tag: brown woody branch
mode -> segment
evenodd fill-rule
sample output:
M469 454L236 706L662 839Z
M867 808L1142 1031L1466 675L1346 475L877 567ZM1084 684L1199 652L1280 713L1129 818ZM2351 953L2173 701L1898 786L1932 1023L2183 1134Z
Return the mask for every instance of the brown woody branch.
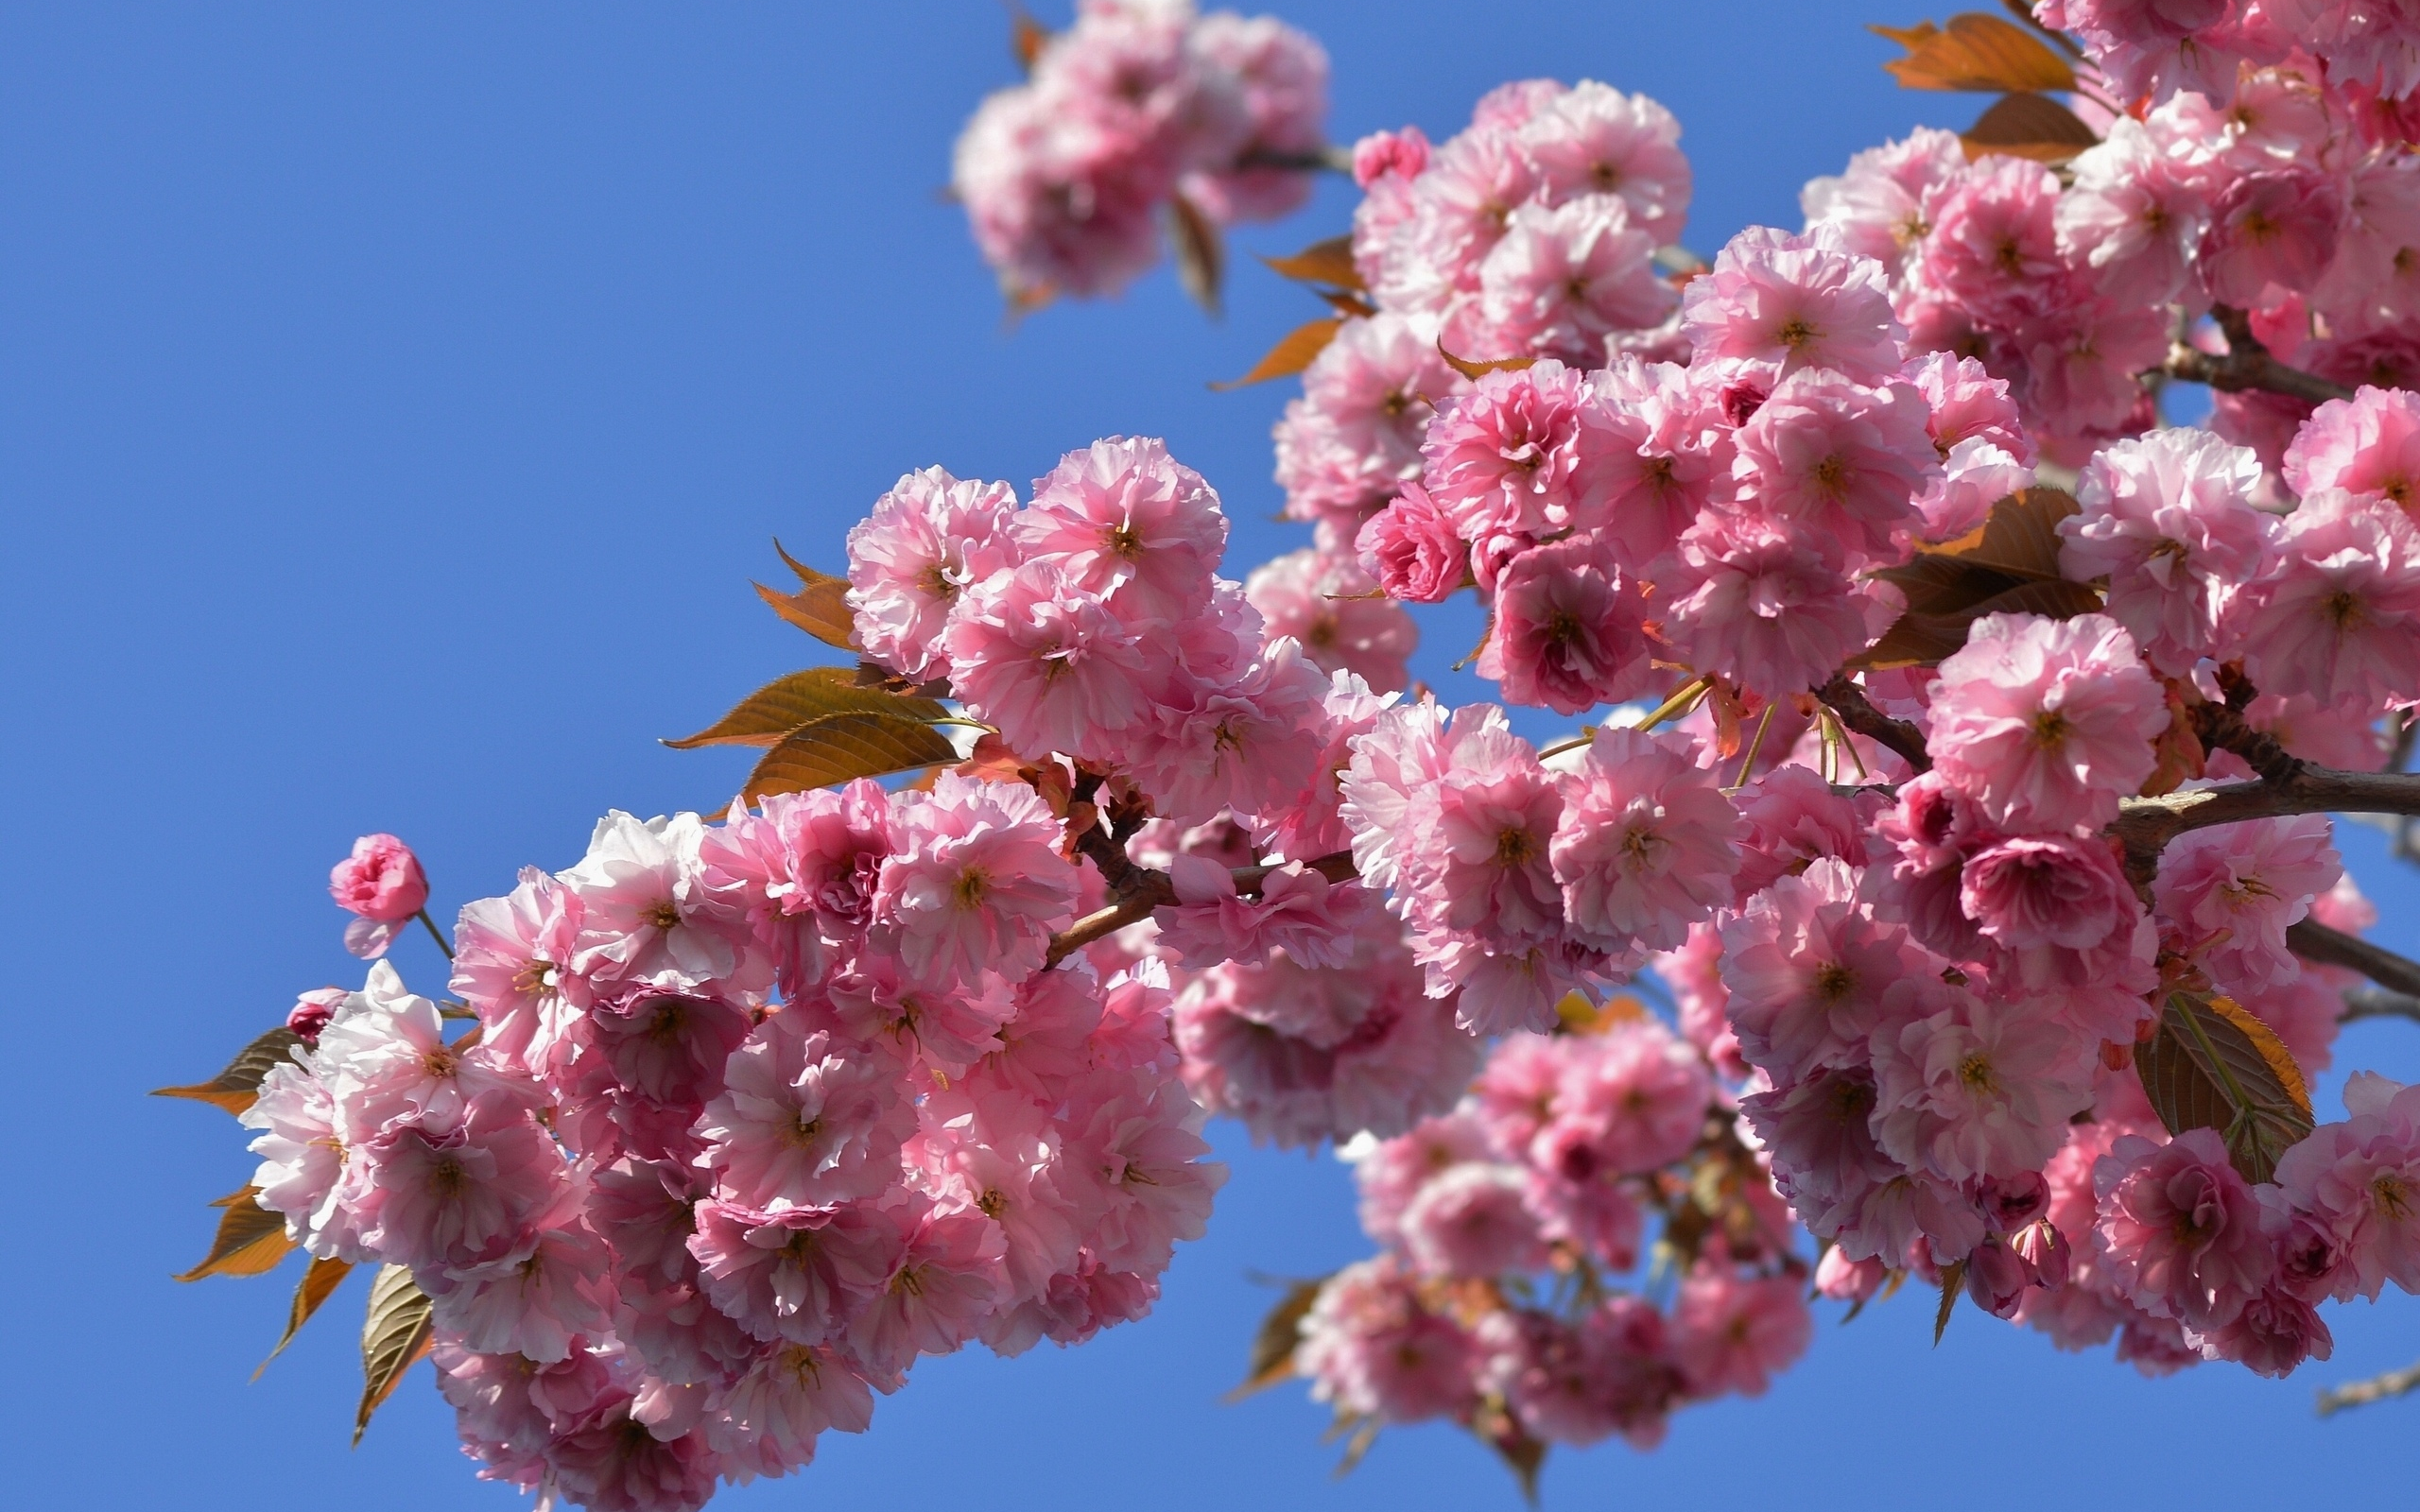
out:
M1073 952L1149 918L1156 908L1175 904L1178 900L1168 873L1133 865L1119 842L1112 841L1106 833L1095 828L1079 836L1079 849L1099 866L1107 853L1120 880L1111 885L1114 902L1076 921L1067 930L1052 936L1045 968L1054 967ZM1335 884L1357 876L1351 852L1343 850L1311 860L1307 865ZM1233 869L1232 874L1238 895L1256 896L1276 866L1263 865ZM1111 867L1102 868L1105 880L1111 875Z
M1328 146L1310 149L1284 149L1262 146L1249 147L1236 161L1236 169L1266 169L1309 172L1325 171L1350 175L1354 169L1351 149L1342 146Z
M2227 338L2228 352L2214 355L2180 341L2173 344L2161 371L2170 378L2205 384L2220 392L2268 391L2315 404L2330 400L2353 398L2353 389L2279 362L2252 332L2247 313L2221 304L2212 309L2213 318Z
M2317 1396L2317 1413L2323 1418L2347 1407L2366 1405L2410 1393L2420 1386L2420 1363L2371 1378L2323 1390Z
M2342 771L2297 762L2275 777L2126 800L2114 832L2131 856L2153 860L2169 841L2189 831L2264 817L2316 813L2362 813L2420 815L2420 775Z
M2341 1023L2385 1018L2403 1018L2420 1022L2420 997L2374 986L2363 986L2347 989L2343 994L2344 1006L2337 1020Z
M1862 689L1844 674L1835 674L1815 695L1834 713L1843 727L1856 733L1862 734L1902 757L1917 773L1928 770L1931 765L1921 731L1911 723L1888 717L1871 704Z
M2307 919L2289 927L2285 936L2290 951L2308 961L2352 971L2396 993L2420 997L2420 964L2363 939Z

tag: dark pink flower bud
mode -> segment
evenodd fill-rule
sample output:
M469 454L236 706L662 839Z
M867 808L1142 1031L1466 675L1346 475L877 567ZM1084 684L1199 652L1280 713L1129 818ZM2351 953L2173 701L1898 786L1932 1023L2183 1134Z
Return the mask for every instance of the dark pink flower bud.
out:
M1392 173L1409 180L1422 173L1427 164L1431 144L1416 125L1398 131L1376 131L1361 138L1353 148L1353 174L1357 186L1366 189L1377 180Z
M1889 1273L1878 1259L1852 1260L1837 1246L1825 1251L1816 1269L1814 1283L1819 1294L1836 1300L1861 1302L1876 1296Z
M2060 1229L2046 1217L2026 1226L2010 1237L2011 1247L2032 1270L2037 1283L2045 1289L2054 1291L2063 1287L2070 1278L2072 1258L2068 1243Z
M1990 1238L1971 1251L1966 1259L1965 1285L1968 1295L1979 1307L2004 1319L2014 1314L2026 1289L2034 1283L2032 1269L2023 1258L1996 1238Z
M1389 597L1410 602L1440 603L1462 586L1467 575L1468 552L1450 522L1418 483L1406 483L1401 495L1362 525L1356 543L1364 568L1376 579Z
M316 1048L320 1034L349 995L345 989L334 986L303 993L286 1019L286 1027L297 1035L306 1048Z
M330 892L338 905L363 919L389 923L409 919L425 905L429 889L420 862L409 848L392 834L375 833L357 838L349 856L331 870Z

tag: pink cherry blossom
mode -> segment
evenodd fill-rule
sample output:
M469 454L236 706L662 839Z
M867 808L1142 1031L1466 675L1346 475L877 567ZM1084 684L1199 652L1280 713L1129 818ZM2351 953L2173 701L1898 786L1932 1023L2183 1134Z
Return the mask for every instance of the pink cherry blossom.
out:
M1508 701L1547 706L1566 714L1632 697L1642 691L1651 674L1651 644L1644 627L1648 607L1639 584L1611 565L1606 543L1592 536L1579 536L1522 552L1495 580L1495 627L1477 666L1480 675L1499 679Z
M1517 208L1508 219L1505 236L1493 247L1480 267L1481 312L1498 349L1546 352L1571 362L1591 363L1603 353L1608 334L1654 326L1672 306L1672 296L1652 266L1654 241L1646 232L1633 228L1625 200L1614 196L1587 195L1551 209L1532 204Z
M1473 1397L1474 1347L1468 1333L1452 1318L1424 1307L1410 1279L1390 1256L1348 1265L1325 1282L1301 1326L1302 1341L1295 1353L1296 1366L1311 1380L1314 1398L1357 1414L1405 1423L1460 1413Z
M1378 693L1398 692L1409 679L1405 661L1417 644L1417 628L1399 605L1373 595L1378 585L1354 558L1305 550L1276 558L1255 570L1245 582L1245 598L1265 621L1270 638L1290 637L1302 645L1304 657L1325 673L1352 672Z
M705 1106L699 1125L723 1199L758 1210L826 1205L878 1194L899 1177L898 1149L916 1125L913 1106L898 1094L899 1069L873 1048L802 1028L796 1012L782 1012L764 1022L729 1058L722 1093Z
M1172 459L1160 439L1120 438L1098 440L1088 449L1070 453L1052 472L1035 482L1029 505L1011 521L1011 529L1027 560L1055 561L1069 586L1104 598L1113 611L1129 625L1181 618L1202 607L1210 574L1224 551L1228 526L1217 494L1199 474Z
M1883 1148L1904 1164L1955 1182L2036 1171L2064 1142L2069 1118L2091 1105L2094 1047L2066 1025L2020 1003L2006 1005L1946 986L1925 994L1925 1005L1938 1008L1876 1046L1878 1094L1874 1128Z
M2255 454L2201 432L2168 430L2113 444L2086 465L2077 490L2082 511L2060 522L2062 571L2077 580L2109 579L2109 613L2131 633L2147 662L2168 676L2184 676L2200 658L2231 648L2232 615L2241 586L2256 576L2271 522L2250 503L2262 479Z
M1700 671L1720 674L1763 696L1781 697L1818 684L1879 636L1897 611L1889 591L1878 593L1854 576L1838 537L1821 526L1775 517L1708 509L1679 541L1676 563L1656 586L1670 595L1662 632L1679 654Z
M2363 386L2351 400L2330 400L2318 406L2286 451L2283 471L2287 481L2299 495L2336 489L2364 500L2384 499L2408 509L2420 504L2420 401L2408 391Z
M2247 669L2256 683L2307 694L2326 702L2357 695L2370 699L2420 696L2420 528L2404 510L2386 502L2365 502L2331 490L2309 494L2284 523L2264 576L2251 588L2242 633Z
M1635 943L1654 951L1675 948L1690 926L1731 899L1731 877L1739 866L1740 817L1710 771L1697 765L1698 749L1686 736L1643 732L1608 726L1595 732L1577 771L1562 780L1564 809L1548 850L1569 930L1611 951Z
M1974 622L1965 647L1943 662L1932 697L1932 727L1927 744L1943 777L1971 796L1991 821L2008 828L2047 831L2104 825L2116 817L2118 799L2135 793L2156 765L2152 744L2169 721L2164 695L2141 662L2132 635L2107 615L2088 614L2059 622L2023 614L1990 614Z
M502 897L479 900L463 907L455 931L456 954L450 986L480 1017L486 1048L537 1072L552 1069L569 1050L568 1036L586 982L571 971L583 916L579 895L539 868L525 868L513 891Z
M936 643L960 593L994 571L1015 564L1015 550L1006 528L1017 504L1010 485L959 480L937 467L907 474L876 502L870 516L848 533L850 596L856 643L867 656L919 682L946 671Z
M429 888L419 860L407 846L391 834L376 833L357 838L349 856L331 870L330 892L339 905L356 917L345 933L346 948L357 956L373 959L385 954L402 924L410 920L426 903Z
M1489 1277L1507 1271L1538 1268L1547 1258L1537 1218L1525 1202L1527 1179L1520 1167L1508 1164L1470 1163L1450 1168L1421 1187L1398 1220L1407 1253L1425 1273L1443 1276Z
M2331 825L2325 816L2308 815L2260 819L2183 834L2162 850L2154 890L2159 914L2186 953L2198 956L2216 981L2231 991L2256 992L2263 987L2290 985L2302 969L2287 946L2286 930L2309 915L2312 899L2332 887L2342 874L2342 861L2331 842Z
M944 635L953 691L997 728L1013 747L1037 754L1060 750L1080 758L1108 753L1115 738L1145 717L1147 705L1139 686L1147 661L1138 639L1100 600L1071 582L1058 562L1038 560L993 575L964 593Z
M924 801L906 808L897 817L900 850L883 863L874 903L875 918L897 932L897 950L910 971L933 981L964 980L987 969L1022 973L1040 966L1052 931L1071 918L1075 894L1072 869L1057 853L1058 825L1046 801L1029 788L977 781L946 772L936 782Z
M1711 273L1691 283L1685 294L1683 319L1698 361L1718 357L1773 363L1781 376L1805 368L1830 369L1858 383L1877 383L1897 373L1905 333L1893 313L1883 266L1825 235L1793 235L1754 227L1735 237L1718 255Z
M1673 1355L1690 1393L1703 1397L1732 1390L1745 1396L1762 1396L1774 1373L1795 1362L1812 1339L1813 1324L1798 1281L1781 1277L1740 1280L1717 1270L1700 1269L1683 1281L1673 1315Z
M1929 410L1917 389L1898 382L1869 388L1837 372L1810 368L1784 377L1738 432L1735 486L1760 511L1792 521L1873 558L1890 555L1894 532L1913 527L1919 518L1912 502L1939 473L1940 463L1926 427Z

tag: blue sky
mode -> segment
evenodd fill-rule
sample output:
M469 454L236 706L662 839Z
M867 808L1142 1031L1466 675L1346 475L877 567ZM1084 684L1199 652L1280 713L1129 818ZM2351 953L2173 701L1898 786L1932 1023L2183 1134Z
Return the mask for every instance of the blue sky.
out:
M207 1241L206 1199L242 1184L241 1131L216 1112L140 1093L206 1074L307 988L357 976L320 879L355 833L385 828L420 848L445 908L576 857L596 814L717 805L744 771L742 754L663 749L764 679L815 658L748 590L779 572L769 536L824 567L876 493L913 466L1025 481L1099 434L1158 433L1226 494L1240 569L1306 539L1275 511L1267 433L1289 386L1208 393L1313 309L1305 296L1242 261L1223 323L1205 321L1162 271L1115 302L1048 310L1011 332L942 185L950 141L981 93L1011 80L1005 12L990 0L824 6L147 7L22 2L0 10L0 760L15 800L0 898L21 1044L4 1113L21 1174L6 1281L12 1505L510 1507L510 1493L475 1484L424 1373L349 1452L357 1288L254 1385L244 1381L281 1326L289 1280L169 1282ZM1827 1313L1811 1357L1764 1398L1684 1414L1662 1452L1557 1453L1545 1477L1550 1507L1765 1494L1805 1509L1946 1499L1983 1508L2085 1496L2339 1501L2400 1493L2416 1403L2315 1421L2311 1388L2420 1356L2420 1311L2407 1298L2335 1312L2337 1359L2282 1385L2215 1368L2157 1383L1964 1313L1932 1349L1928 1301L1908 1296L1843 1328ZM1392 1434L1342 1482L1299 1388L1221 1406L1268 1294L1250 1276L1318 1274L1364 1251L1336 1162L1253 1151L1224 1128L1233 1175L1208 1239L1181 1254L1158 1314L1079 1350L929 1361L863 1438L834 1437L804 1478L728 1494L723 1506L842 1503L1326 1508L1515 1505L1511 1481L1470 1441L1438 1428ZM1299 2L1283 13L1323 38L1336 63L1336 135L1412 121L1443 137L1487 87L1521 76L1593 77L1659 96L1681 115L1700 181L1689 242L1708 251L1745 223L1794 220L1799 183L1918 121L1962 125L1979 102L1893 89L1862 23L1925 16L1772 0L1709 5ZM1283 251L1343 229L1352 198L1336 182L1289 223L1245 232L1240 250ZM2406 949L2420 883L2357 833L2345 843ZM2347 1034L2341 1062L2420 1078L2420 1028L2381 1023ZM1475 619L1432 619L1430 670L1468 646ZM424 988L441 977L431 946L406 941L398 965Z

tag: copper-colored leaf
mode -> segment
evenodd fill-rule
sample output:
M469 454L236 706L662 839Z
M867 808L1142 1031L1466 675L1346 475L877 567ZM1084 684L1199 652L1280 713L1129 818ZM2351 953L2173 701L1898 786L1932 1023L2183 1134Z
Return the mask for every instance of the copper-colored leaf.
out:
M1318 242L1288 257L1261 257L1261 261L1283 276L1296 281L1348 290L1363 290L1366 286L1354 260L1351 235L1345 234Z
M958 751L951 742L924 720L881 713L854 712L834 713L809 722L789 732L759 761L741 790L749 801L772 794L802 791L959 761Z
M1883 64L1904 87L1918 90L2063 93L2075 88L2075 76L2067 61L2028 30L1999 17L1979 12L1955 14L1942 28L1927 22L1908 29L1876 26L1872 29L1908 48L1908 56Z
M2027 577L2049 579L2060 576L2059 557L2062 541L2057 530L2059 523L2081 509L2073 496L2052 488L2031 488L2007 496L1996 504L1979 530L1936 549L1939 553Z
M1937 1347L1944 1336L1964 1281L1966 1263L1962 1259L1941 1268L1941 1291L1936 1314L1933 1343Z
M798 592L786 594L760 583L754 585L761 597L785 620L828 644L853 650L854 616L844 598L850 587L846 579L821 573L793 559L776 540L775 548L803 584Z
M357 1446L372 1416L395 1388L408 1368L430 1349L432 1331L432 1302L416 1285L408 1267L386 1263L372 1280L362 1334L362 1349L365 1383L352 1442Z
M1011 17L1011 43L1012 54L1022 69L1030 73L1051 39L1051 33L1033 16L1020 8L1014 10Z
M1916 555L1909 563L1875 575L1900 589L1907 608L1876 644L1852 661L1853 667L1876 668L1930 663L1962 647L1974 620L1989 613L2030 612L2063 619L2102 608L2097 590L2060 578L2058 523L2078 509L2074 498L2054 489L2029 489L1998 501L1982 526L1960 539Z
M945 717L947 711L935 700L892 693L883 686L861 683L855 669L821 666L789 674L755 691L714 725L691 736L662 742L676 748L692 748L711 745L775 746L791 731L814 720L840 713L865 713L926 722Z
M290 1058L290 1051L301 1041L295 1032L282 1025L254 1038L216 1077L205 1083L157 1089L150 1094L204 1101L238 1115L249 1109L267 1073L276 1065Z
M2017 92L1995 102L1962 137L1969 160L1990 153L2018 156L2045 162L2063 162L2098 144L2099 139L2090 127L2064 106L2040 94Z
M1295 1350L1300 1340L1300 1327L1326 1281L1326 1277L1293 1283L1262 1321L1252 1343L1246 1379L1229 1394L1229 1400L1236 1400L1284 1381L1292 1374Z
M1875 645L1847 662L1853 670L1878 669L1933 663L1963 647L1975 620L1995 613L2033 613L2059 620L2100 610L2103 606L2100 594L2088 586L2058 580L2002 580L2006 587L1948 612L1907 612L1900 615ZM1974 583L1990 583L1989 569L1978 569Z
M1530 1435L1516 1426L1508 1433L1489 1436L1490 1445L1516 1476L1525 1503L1533 1508L1539 1505L1539 1479L1548 1447L1547 1442Z
M1533 366L1537 359L1534 355L1480 361L1462 358L1448 351L1440 339L1437 348L1440 355L1449 366L1468 379L1475 381L1489 372L1521 370Z
M2277 1158L2314 1130L2314 1118L2307 1088L2291 1055L2266 1024L2228 998L2176 991L2169 993L2155 1035L2135 1046L2135 1066L2149 1099L2171 1135L2201 1127L2216 1129L2226 1143L2232 1162L2246 1180L2256 1184L2273 1179Z
M274 1268L295 1245L287 1236L285 1217L259 1206L257 1190L251 1186L211 1204L223 1210L211 1249L203 1261L192 1269L174 1278L181 1281L193 1281L214 1275L244 1277L263 1274Z
M270 1354L254 1372L255 1380L299 1333L301 1329L337 1289L354 1267L351 1262L331 1258L314 1258L304 1274L292 1299L287 1325Z
M1189 296L1214 318L1220 314L1225 258L1223 237L1216 222L1180 193L1169 203L1169 229L1180 282Z
M1212 389L1224 391L1302 372L1327 346L1344 322L1339 317L1310 320L1284 336L1250 371L1234 380L1211 383Z

